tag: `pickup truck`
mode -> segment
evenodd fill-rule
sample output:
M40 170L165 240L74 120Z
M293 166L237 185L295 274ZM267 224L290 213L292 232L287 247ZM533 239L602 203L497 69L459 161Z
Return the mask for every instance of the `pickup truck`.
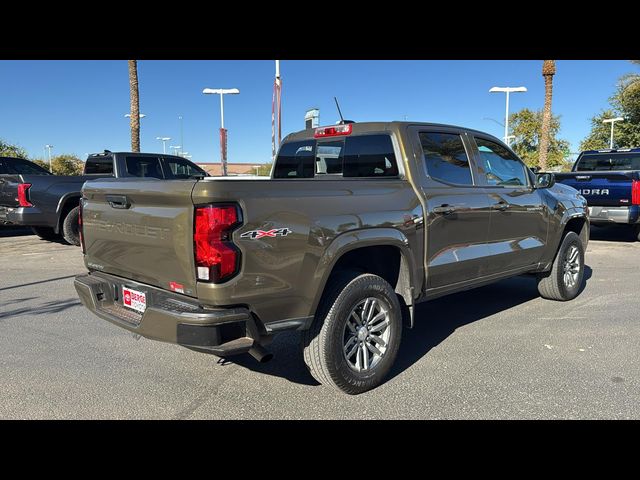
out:
M269 179L187 179L161 182L154 179L104 179L86 182L81 200L83 253L88 273L77 276L74 283L81 302L98 317L141 336L224 357L247 352L263 362L272 356L265 348L278 332L300 330L302 354L310 373L321 383L354 395L380 385L398 354L403 327L415 324L414 308L417 303L522 274L534 274L542 297L563 301L574 299L582 288L589 223L586 200L570 187L555 184L553 173L536 175L504 144L493 136L466 128L426 123L345 123L289 134L282 143Z
M83 176L64 176L54 175L34 163L24 159L4 157L0 157L0 223L30 226L35 234L46 240L56 240L62 236L67 243L80 246L78 226L79 203L81 188L85 181L107 176L118 177L150 177L162 179L188 178L193 175L207 176L204 170L184 158L170 155L159 154L104 151L104 153L89 155L85 163Z
M596 226L619 225L627 225L632 228L634 237L640 242L640 147L631 149L618 149L594 150L581 152L570 173L556 173L557 180L578 190L588 201L591 222Z

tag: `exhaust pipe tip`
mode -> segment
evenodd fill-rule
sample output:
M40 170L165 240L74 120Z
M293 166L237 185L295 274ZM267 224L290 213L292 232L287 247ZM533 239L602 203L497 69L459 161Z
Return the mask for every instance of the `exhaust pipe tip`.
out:
M273 359L273 354L260 345L256 344L247 352L256 359L260 363L266 363Z

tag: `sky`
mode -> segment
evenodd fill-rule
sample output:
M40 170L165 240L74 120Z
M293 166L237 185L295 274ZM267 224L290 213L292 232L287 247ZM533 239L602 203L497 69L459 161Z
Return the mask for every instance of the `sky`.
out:
M320 125L332 124L339 120L333 97L337 95L344 118L356 121L378 121L407 120L454 124L487 132L502 138L505 109L505 94L487 92L493 86L526 86L529 91L510 95L510 114L523 108L541 109L544 101L544 83L541 74L542 61L475 60L471 61L359 61L281 60L283 135L303 129L305 110L314 107L320 108ZM167 146L180 144L180 114L183 118L183 149L197 162L219 162L220 96L202 94L203 88L238 88L241 95L225 96L225 126L228 130L228 162L265 163L271 158L271 108L275 66L272 60L204 61L182 60L166 61L138 61L141 112L147 116L141 120L141 151L162 153L162 142L155 137L172 137ZM53 155L73 152L85 160L87 153L130 150L129 119L124 116L130 109L127 60L24 61L0 61L0 139L24 147L32 158L44 157L44 144L53 144ZM628 61L558 60L554 81L553 112L561 116L560 137L569 140L573 153L590 129L590 118L606 107L619 77L639 69Z

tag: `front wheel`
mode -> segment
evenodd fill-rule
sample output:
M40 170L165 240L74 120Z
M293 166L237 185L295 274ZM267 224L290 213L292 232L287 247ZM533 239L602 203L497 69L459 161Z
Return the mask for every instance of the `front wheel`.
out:
M302 342L305 362L315 380L349 394L358 394L374 388L381 384L394 363L400 344L402 329L402 316L400 304L394 290L388 282L375 274L354 274L337 278L329 285L324 304L320 306L311 328L303 334Z
M538 274L538 289L540 294L543 298L560 301L566 301L571 300L577 296L583 283L584 275L584 247L580 238L575 232L568 232L563 239L560 246L553 264L551 271Z

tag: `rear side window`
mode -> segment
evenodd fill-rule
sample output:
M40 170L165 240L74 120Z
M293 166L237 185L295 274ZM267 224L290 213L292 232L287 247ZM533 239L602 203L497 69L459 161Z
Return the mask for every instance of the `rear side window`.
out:
M437 180L452 184L463 185L472 185L473 183L469 162L461 136L456 134L429 132L421 132L419 136L423 151L427 169L429 176Z
M314 172L315 140L308 140L306 141L292 142L283 144L278 154L273 176L275 178L314 178Z
M607 171L618 170L640 170L640 152L634 153L624 152L626 153L608 153L586 154L581 157L576 168L577 171L588 171L603 170Z
M6 162L7 173L12 174L44 175L50 175L52 174L38 165L26 160L20 159L11 159Z
M159 159L154 157L145 157L129 156L125 158L126 168L128 174L136 177L164 179Z
M343 166L343 177L393 177L398 175L398 169L392 142L390 135L362 135L364 136L347 137L345 141L345 148Z
M100 174L113 175L113 157L109 156L104 157L89 157L86 162L85 167L85 174Z
M189 178L194 175L207 175L204 171L191 162L183 159L173 158L165 158L165 162L169 169L173 178L183 178L181 179Z

